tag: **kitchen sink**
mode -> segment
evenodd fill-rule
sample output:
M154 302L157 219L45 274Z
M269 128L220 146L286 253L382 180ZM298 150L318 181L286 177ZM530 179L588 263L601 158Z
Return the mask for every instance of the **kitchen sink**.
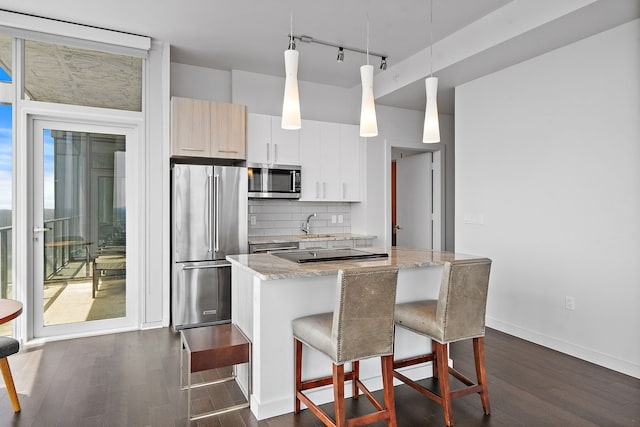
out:
M322 238L328 238L333 236L329 234L309 234L307 235L299 235L296 237L303 239Z

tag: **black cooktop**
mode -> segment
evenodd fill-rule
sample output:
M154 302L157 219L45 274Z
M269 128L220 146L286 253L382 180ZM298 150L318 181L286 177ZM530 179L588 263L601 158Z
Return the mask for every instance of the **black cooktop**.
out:
M360 250L346 248L348 249L309 250L273 252L271 254L290 261L300 263L318 262L335 261L357 259L383 258L388 257L388 253L378 253L368 252Z

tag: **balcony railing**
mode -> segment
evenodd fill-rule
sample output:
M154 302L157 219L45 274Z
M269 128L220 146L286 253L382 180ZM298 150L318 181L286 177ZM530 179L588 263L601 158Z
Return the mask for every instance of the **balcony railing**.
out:
M0 228L0 298L9 298L13 297L12 286L12 226L4 226ZM45 269L44 274L45 280L49 280L53 276L72 259L86 259L81 253L86 249L81 245L77 247L72 245L68 246L59 246L45 247ZM45 221L44 226L50 229L45 235L45 244L66 239L71 239L78 240L79 238L70 237L70 232L74 223L77 223L79 217L65 217ZM75 254L76 249L79 254Z
M47 246L51 243L64 240L79 240L79 238L71 236L72 223L77 223L79 217L63 217L44 221L44 227L50 229L44 234L45 238L44 244L45 244L44 252L45 256L45 269L44 274L45 280L49 279L72 259L74 246Z

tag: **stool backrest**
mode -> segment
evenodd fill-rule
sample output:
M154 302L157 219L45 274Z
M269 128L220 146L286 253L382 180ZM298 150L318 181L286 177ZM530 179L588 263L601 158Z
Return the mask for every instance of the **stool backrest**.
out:
M340 270L338 274L336 301L333 318L331 341L335 348L336 363L340 364L345 362L392 354L393 350L394 328L394 313L397 283L397 268L383 267L369 267L364 269L360 268L356 270Z
M436 321L440 328L442 335L436 338L443 343L484 336L486 307L491 259L479 259L456 261L449 263L445 263L436 313Z

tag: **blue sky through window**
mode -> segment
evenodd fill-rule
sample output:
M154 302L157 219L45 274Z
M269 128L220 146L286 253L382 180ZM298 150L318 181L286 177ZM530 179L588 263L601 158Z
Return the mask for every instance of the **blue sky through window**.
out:
M0 104L0 210L4 209L11 210L12 190L11 182L12 174L12 106L7 104ZM0 81L11 82L10 76L0 66Z

